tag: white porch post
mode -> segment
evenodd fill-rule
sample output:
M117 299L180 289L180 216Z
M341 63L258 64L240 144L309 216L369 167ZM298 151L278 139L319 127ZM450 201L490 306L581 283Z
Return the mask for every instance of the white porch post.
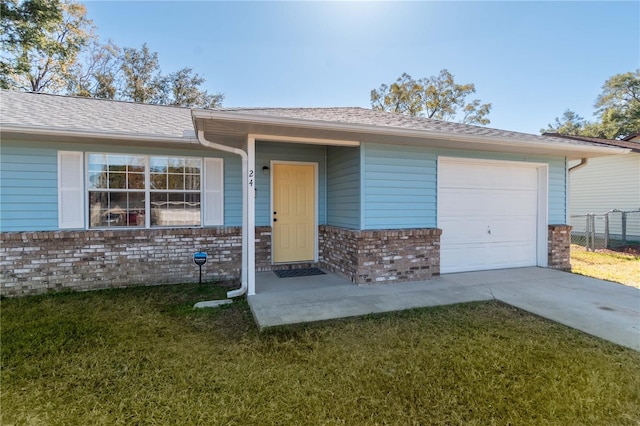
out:
M255 163L255 138L248 136L247 141L248 171L247 204L247 225L248 243L247 260L248 296L255 295L255 208L255 199L256 195L255 182L256 178Z

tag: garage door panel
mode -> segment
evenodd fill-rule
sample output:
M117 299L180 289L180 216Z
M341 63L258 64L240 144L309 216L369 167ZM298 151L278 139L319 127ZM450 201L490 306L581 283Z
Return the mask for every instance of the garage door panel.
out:
M514 191L480 190L458 189L445 189L440 192L440 199L441 209L449 215L456 216L469 216L471 212L474 216L489 217L529 214L537 208L537 193L532 191L526 191L522 192Z
M535 249L527 243L517 247L514 252L514 245L497 245L488 250L485 245L477 245L472 244L460 246L454 249L441 249L441 263L445 265L450 265L445 272L458 272L478 270L501 269L508 268L532 266L530 260L531 256L535 256Z
M488 165L476 165L465 163L447 163L439 172L440 179L445 181L440 188L494 188L498 187L508 189L536 189L538 180L536 168L528 168L524 169L520 166Z
M538 215L538 170L535 166L490 162L461 162L444 160L439 163L438 226L442 229L441 242L441 273L532 266L537 265Z
M535 242L537 237L537 228L535 225L536 216L524 216L526 217L513 218L509 222L501 221L489 222L477 219L473 220L456 219L442 220L439 226L448 232L442 234L441 241L442 245L450 243L479 242L488 243L525 241L530 242Z

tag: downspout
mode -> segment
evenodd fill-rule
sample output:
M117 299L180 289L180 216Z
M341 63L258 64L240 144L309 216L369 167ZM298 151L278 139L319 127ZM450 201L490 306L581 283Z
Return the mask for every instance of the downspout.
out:
M577 170L587 165L588 161L588 159L586 158L582 158L580 161L580 163L568 169L569 173L573 171Z
M242 183L243 187L242 208L242 254L241 277L241 288L227 292L227 297L231 298L240 296L246 293L248 287L247 274L248 273L247 256L249 244L248 243L248 231L247 227L248 223L247 217L248 193L247 189L248 179L248 154L243 150L212 142L206 139L203 130L197 130L197 138L200 144L208 148L235 154L241 156L242 166Z

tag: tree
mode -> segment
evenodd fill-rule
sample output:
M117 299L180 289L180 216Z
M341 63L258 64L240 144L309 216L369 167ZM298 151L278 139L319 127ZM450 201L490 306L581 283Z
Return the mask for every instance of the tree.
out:
M599 127L600 137L604 137L614 139L620 137L624 137L640 131L640 68L633 72L614 75L606 81L602 87L602 92L598 97L594 106L597 108L595 115L598 117L600 125Z
M159 61L157 52L151 52L145 42L140 50L133 48L124 48L121 57L121 68L123 75L123 97L128 100L141 103L162 103L163 98L162 83L162 79L160 73Z
M608 139L616 139L623 138L629 135L640 132L640 68L634 72L617 74L606 80L602 87L602 92L598 96L594 105L596 109L594 114L598 120L591 122L587 121L568 109L563 115L562 119L556 117L555 125L549 124L546 130L541 128L541 132L554 132L563 134L596 137Z
M162 91L164 95L162 99L162 103L172 105L188 107L209 108L220 107L224 98L224 94L210 94L205 90L199 88L206 80L198 74L194 74L192 68L184 68L176 72L170 74L162 79Z
M557 133L567 135L581 135L587 123L584 118L573 111L566 109L561 118L556 117L553 124L549 123L546 128L540 129L540 133Z
M71 95L107 99L115 99L118 91L118 86L120 83L120 53L121 49L110 41L105 44L101 44L94 39L82 56L82 60L78 61L71 69L67 81L67 93Z
M70 68L75 64L79 53L93 37L93 24L86 16L86 8L82 5L71 1L49 0L3 0L0 4L0 28L2 32L3 53L0 59L0 85L5 88L11 88L37 92L49 92L56 93L62 91L65 87Z
M188 67L164 76L161 72L158 53L150 50L145 42L141 49L131 48L121 49L112 42L101 44L94 34L94 25L87 19L85 6L70 0L0 0L0 39L2 43L0 54L0 87L11 89L89 97L126 100L136 102L207 108L220 107L225 96L221 93L211 94L200 88L206 80Z
M453 75L444 68L437 76L426 77L416 81L409 75L404 73L391 85L382 84L379 89L371 90L371 104L373 109L443 120L448 121L458 120L463 123L472 124L489 124L490 120L487 117L491 109L491 103L483 104L477 99L467 102L466 98L475 92L475 86L471 84L456 84Z

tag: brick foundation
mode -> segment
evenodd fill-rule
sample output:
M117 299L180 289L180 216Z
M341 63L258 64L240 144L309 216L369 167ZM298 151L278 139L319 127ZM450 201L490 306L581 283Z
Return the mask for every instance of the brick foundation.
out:
M204 251L210 256L203 268L204 278L208 281L238 280L242 255L241 227L226 227L220 228L107 230L0 233L0 295L9 296L37 294L66 289L87 290L118 287L186 282L198 282L198 269L192 261L193 252ZM271 227L255 227L256 271L317 266L339 274L357 284L425 280L439 275L440 229L373 230L358 231L324 225L319 227L319 262L278 265L271 265Z
M0 294L10 296L36 294L65 289L84 290L141 285L147 285L198 281L199 269L193 262L193 252L206 251L210 257L203 267L203 275L206 280L236 280L240 274L241 252L241 227L221 228L68 231L0 233Z
M571 270L570 257L571 231L572 226L566 225L548 225L548 267L554 269L569 271Z
M329 226L320 226L320 233L324 242L321 248L321 265L329 270L345 277L355 283L361 284L370 283L416 281L429 279L440 274L440 240L441 230L437 229L368 230L359 231Z

